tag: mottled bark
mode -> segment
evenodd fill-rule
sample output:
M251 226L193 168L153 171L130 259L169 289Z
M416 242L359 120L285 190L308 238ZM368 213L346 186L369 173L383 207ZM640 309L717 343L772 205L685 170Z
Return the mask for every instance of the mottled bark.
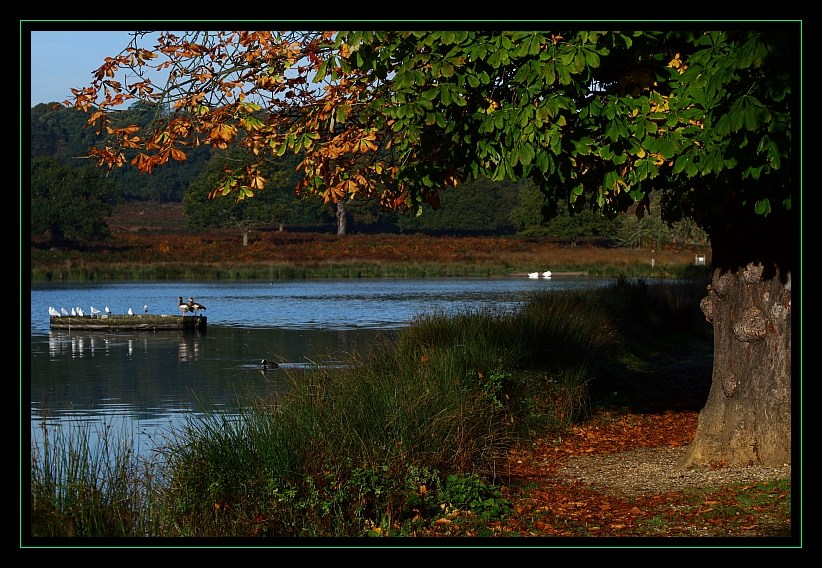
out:
M786 232L774 232L774 226L760 227L758 235L755 230L726 232L716 237L719 247L714 244L714 269L707 296L700 303L704 317L714 325L714 358L711 390L705 406L700 414L695 438L682 465L710 465L715 466L756 464L776 467L791 463L792 437L792 393L791 338L792 306L791 253L783 238L791 236ZM746 252L758 249L761 259L740 263ZM770 235L771 243L764 243L765 235Z

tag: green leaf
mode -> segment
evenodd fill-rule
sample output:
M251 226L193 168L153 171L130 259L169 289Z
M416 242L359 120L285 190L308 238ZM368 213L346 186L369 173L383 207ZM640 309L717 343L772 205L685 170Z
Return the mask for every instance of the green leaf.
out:
M686 173L689 177L695 177L699 172L698 165L692 161L687 163L685 167Z
M771 117L769 111L766 106L762 104L759 100L749 94L748 96L744 97L745 109L744 122L746 130L753 131L759 128L760 124L769 122Z
M600 59L598 54L592 50L585 50L585 60L588 66L594 68L598 68L600 63Z
M592 150L592 146L594 146L594 140L589 137L584 137L578 140L571 140L575 148L575 153L579 155L587 155L591 154Z
M276 145L272 148L275 152L278 157L283 157L287 149L287 145L285 144L278 144L280 145Z
M421 95L422 99L430 101L432 101L436 98L438 94L438 90L436 89L429 89L422 91Z
M447 85L441 85L439 89L440 99L443 104L448 105L451 103L451 96L450 87Z
M542 77L545 85L548 86L552 85L556 82L556 78L555 65L552 61L545 66Z
M546 151L541 151L536 154L535 159L535 163L538 170L543 174L548 172L549 164L549 155Z
M603 181L603 187L607 189L612 189L616 184L618 177L617 173L613 171L608 171L605 175Z
M645 179L656 177L658 173L658 168L652 160L648 159L643 159L636 162L633 172L632 182L637 183Z
M755 210L757 214L762 215L766 215L771 213L771 207L769 199L765 198L756 202L755 206Z
M511 160L508 159L504 160L504 161L506 172L508 179L513 180L517 179L517 176L515 174L513 167L514 165Z
M662 155L664 159L669 160L675 155L675 146L674 142L673 137L669 135L666 135L662 137L660 146L659 151Z
M527 165L531 164L534 158L535 154L532 145L528 143L525 143L520 146L519 151L519 162L523 165Z
M567 67L562 66L558 69L559 77L559 81L561 85L566 85L570 84L572 80L569 72Z
M745 112L741 99L737 99L732 106L728 114L728 123L731 132L736 132L742 127L745 116Z
M537 56L541 52L542 48L542 44L546 39L540 34L535 34L531 36L528 42L528 54L531 56Z
M550 149L553 154L557 156L561 155L562 149L562 137L561 133L554 129L552 129L552 135L550 141Z
M492 181L505 181L505 167L504 163L499 163L496 168L494 172L492 177Z
M676 158L672 172L674 174L678 174L684 170L690 163L690 154L681 154Z

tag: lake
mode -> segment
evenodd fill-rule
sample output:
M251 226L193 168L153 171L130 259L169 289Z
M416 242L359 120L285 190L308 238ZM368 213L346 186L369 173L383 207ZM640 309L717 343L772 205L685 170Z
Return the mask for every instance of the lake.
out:
M234 414L249 397L264 396L285 387L285 373L290 368L343 364L349 352L366 350L378 335L396 332L424 313L485 309L513 310L534 291L588 289L609 284L610 279L509 277L505 278L481 278L267 281L32 283L31 288L31 355L28 382L23 374L21 401L29 388L32 444L42 444L44 433L74 427L132 437L136 451L144 455L195 414L211 409ZM50 331L48 308L82 308L87 315L92 307L124 315L130 307L135 313L180 314L179 296L205 304L208 323L206 332L176 331L151 332ZM277 363L277 368L263 368L261 360Z

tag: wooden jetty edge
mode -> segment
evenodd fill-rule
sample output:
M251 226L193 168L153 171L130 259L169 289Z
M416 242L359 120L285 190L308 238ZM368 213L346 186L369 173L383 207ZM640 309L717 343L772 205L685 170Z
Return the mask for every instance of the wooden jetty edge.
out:
M207 317L196 315L191 316L179 315L148 315L142 314L128 315L111 314L113 315L83 316L50 316L50 329L55 330L119 331L155 331L178 330L189 330L206 331Z

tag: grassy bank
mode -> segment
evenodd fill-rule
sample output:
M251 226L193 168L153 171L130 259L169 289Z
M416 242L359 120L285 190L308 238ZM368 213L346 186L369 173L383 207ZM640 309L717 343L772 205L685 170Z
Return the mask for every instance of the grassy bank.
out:
M623 405L625 393L631 393L637 371L654 364L655 355L667 344L711 345L698 305L705 283L652 285L624 280L593 292L535 293L521 309L511 314L486 310L448 315L433 314L414 321L395 338L373 344L367 352L351 353L349 367L289 370L290 389L274 398L249 401L240 420L228 420L217 412L195 419L169 439L157 463L148 464L136 459L129 448L106 447L110 455L91 456L81 434L57 438L57 443L32 451L32 536L303 537L427 536L442 519L460 516L473 534L486 535L489 522L503 525L518 514L505 495L510 478L501 474L510 450L537 438L558 439L593 416L598 408Z

